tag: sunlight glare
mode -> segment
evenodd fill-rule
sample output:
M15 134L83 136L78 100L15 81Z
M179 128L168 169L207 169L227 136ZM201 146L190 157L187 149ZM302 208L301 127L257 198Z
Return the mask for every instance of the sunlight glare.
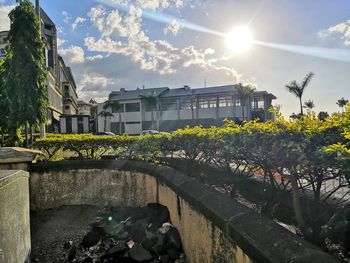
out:
M227 45L230 50L235 53L240 54L247 52L251 47L253 43L253 38L252 34L250 30L247 26L237 26L231 31L227 34L226 39Z

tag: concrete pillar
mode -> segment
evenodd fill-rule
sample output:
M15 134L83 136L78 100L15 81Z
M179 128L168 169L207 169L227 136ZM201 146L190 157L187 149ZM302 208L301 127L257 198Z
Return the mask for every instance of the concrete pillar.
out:
M78 121L76 117L73 117L72 120L72 133L78 133Z

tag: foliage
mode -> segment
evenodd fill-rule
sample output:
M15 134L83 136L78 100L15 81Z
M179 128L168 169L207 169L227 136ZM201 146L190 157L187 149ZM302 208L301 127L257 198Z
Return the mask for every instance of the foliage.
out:
M305 90L305 89L309 84L314 75L314 73L310 72L304 78L301 83L298 83L298 82L294 80L287 84L286 87L289 92L293 94L299 99L300 107L300 114L303 115L303 112L302 97Z
M22 0L17 7L12 10L9 15L11 22L11 26L8 37L9 41L7 49L5 63L4 62L5 71L6 93L8 98L10 109L10 114L9 119L17 127L24 125L33 125L45 122L47 113L48 101L46 87L46 69L44 53L45 44L41 36L41 30L40 21L33 11L35 6L28 0Z

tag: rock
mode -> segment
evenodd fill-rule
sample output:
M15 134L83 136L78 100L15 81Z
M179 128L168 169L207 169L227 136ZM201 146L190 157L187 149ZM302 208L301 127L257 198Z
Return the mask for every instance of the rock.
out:
M160 262L163 263L169 263L170 261L170 257L167 255L161 255L159 258Z
M132 248L129 253L131 258L135 260L140 262L144 261L148 261L152 259L153 258L151 254L144 248L140 245L142 244L135 244Z
M118 242L106 252L104 257L101 257L101 259L108 258L115 258L123 256L124 254L128 249L126 245L127 244L121 243L123 242Z
M170 258L173 261L180 258L181 253L178 249L174 248L170 248L169 250L168 248L166 252L167 254Z
M72 261L74 260L76 256L77 250L75 246L72 246L69 250L67 255L67 259L68 261Z
M172 226L169 222L166 222L165 224L164 222L161 228L159 228L159 232L162 234L166 234Z
M164 240L165 245L167 249L174 248L180 250L182 249L182 246L181 237L177 229L173 227L171 227L165 235Z
M90 231L86 236L85 235L81 244L84 248L88 248L96 245L101 239L102 238L101 233L100 233L96 231Z
M153 246L155 245L158 239L158 236L154 233L147 231L145 232L145 236L141 243L142 246L149 251L151 251Z
M71 241L67 241L63 246L64 249L68 249L72 247L71 246L73 245L73 242Z
M93 263L93 259L90 257L85 258L82 262L83 263Z
M140 243L145 237L146 236L145 231L145 227L140 224L134 224L130 226L130 230L129 231L131 237L135 242L139 242Z

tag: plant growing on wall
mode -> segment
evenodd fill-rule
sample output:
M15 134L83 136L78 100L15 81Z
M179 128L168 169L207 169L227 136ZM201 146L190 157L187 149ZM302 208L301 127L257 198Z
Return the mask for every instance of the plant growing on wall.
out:
M48 106L48 102L46 86L47 75L44 55L45 45L41 33L41 26L40 20L34 12L34 5L28 0L18 0L19 5L12 10L9 15L11 21L11 25L8 37L9 43L7 48L6 57L4 65L5 69L5 88L9 103L10 111L9 121L14 124L14 128L23 126L26 134L25 138L26 146L28 145L27 127L45 122Z

